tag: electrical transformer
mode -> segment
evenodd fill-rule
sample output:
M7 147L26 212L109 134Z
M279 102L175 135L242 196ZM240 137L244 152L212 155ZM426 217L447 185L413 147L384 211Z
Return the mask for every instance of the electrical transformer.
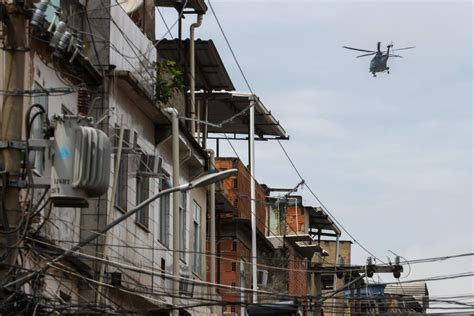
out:
M79 116L58 115L53 118L54 133L51 175L51 193L50 197L55 206L64 207L88 207L87 199L93 197L97 197L107 192L109 186L110 174L111 144L106 134L102 131L93 127L91 118Z

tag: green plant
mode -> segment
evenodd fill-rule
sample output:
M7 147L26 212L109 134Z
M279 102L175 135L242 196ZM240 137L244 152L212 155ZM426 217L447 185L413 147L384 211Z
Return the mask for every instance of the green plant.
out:
M157 63L156 64L155 92L155 97L157 101L163 105L166 105L173 97L177 93L184 89L184 80L183 73L177 66L175 61L165 59Z

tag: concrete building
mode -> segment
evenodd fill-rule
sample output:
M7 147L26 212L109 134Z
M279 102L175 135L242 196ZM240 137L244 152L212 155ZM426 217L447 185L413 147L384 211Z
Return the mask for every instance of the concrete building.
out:
M32 97L25 97L24 108L29 108L31 104L41 104L46 111L43 121L56 115L90 115L98 122L96 126L107 134L112 144L110 187L106 194L88 201L88 207L56 207L46 198L41 198L42 189L35 190L38 211L24 240L25 251L21 251L23 268L35 270L106 225L152 195L172 185L171 122L163 108L169 105L156 103L154 83L157 75L155 65L159 59L155 45L154 28L154 1L145 0L136 10L126 12L131 8L108 1L52 1L60 10L57 20L53 19L54 7L48 7L46 21L39 27L31 27L30 49L25 58L25 88ZM58 309L64 312L104 313L115 310L143 313L148 312L169 314L172 303L172 241L177 233L172 231L173 205L171 196L164 196L142 209L136 214L87 245L76 255L66 257L25 285L23 296L35 296L34 310L38 313L48 313ZM180 248L173 250L179 252L180 276L190 280L181 282L179 306L184 306L183 313L195 315L209 315L209 307L193 307L209 296L209 285L198 281L206 281L205 242L206 238L207 188L199 188L180 194ZM180 183L188 182L203 174L207 169L208 155L182 123L179 136L180 156ZM72 60L71 55L58 57L51 54L58 48L49 46L52 34L47 29L50 24L65 21L68 31L75 35L73 44L82 41L85 47ZM44 176L47 157L38 152L33 159L35 177ZM195 0L188 3L186 10L201 14L206 8L204 2ZM32 136L39 138L43 137L41 118L37 115L33 123ZM185 96L173 95L173 103L177 109L183 108ZM115 197L111 196L115 175L117 180ZM172 0L162 5L171 6L175 4ZM119 163L118 175L113 171ZM124 135L120 145L121 129Z
M221 170L236 168L240 171L234 176L223 181L223 187L217 197L218 226L217 267L217 282L240 290L225 289L219 290L225 301L235 301L237 304L228 304L222 313L241 315L243 311L239 302L250 300L251 276L251 225L250 202L250 175L248 170L238 158L217 158L215 167ZM265 215L266 207L264 190L257 182L256 186L257 214L257 246L259 254L271 251L272 247L265 238ZM263 257L259 256L257 260L261 262ZM246 289L245 293L240 289Z
M324 249L350 263L350 253L338 240L341 232L321 209L304 206L300 196L270 197L266 188L256 182L257 250L259 300L251 305L251 216L250 171L239 158L219 158L220 140L246 140L250 139L248 110L251 106L255 113L255 140L289 139L285 131L256 95L236 92L212 40L196 40L194 64L190 59L191 40L182 40L182 27L178 39L158 41L155 36L154 5L175 7L180 27L183 12L198 22L207 9L203 0L178 1L160 0L131 1L120 4L114 0L85 1L81 0L62 1L52 0L43 23L29 28L28 49L25 53L24 112L34 103L43 107L46 113L38 116L34 109L27 119L31 127L30 139L50 138L48 124L57 115L64 117L89 116L94 118L94 128L104 131L111 143L109 186L104 194L87 200L87 205L54 205L49 197L51 193L43 186L24 193L22 203L29 212L18 256L11 270L17 276L29 273L35 276L6 290L8 298L20 303L14 307L29 314L72 313L96 314L125 313L168 315L178 307L180 315L245 314L245 306L265 309L276 300L295 313L306 307L311 311L324 286L332 282L312 272L315 255ZM217 253L210 253L210 197L205 187L180 193L178 206L169 194L161 197L72 254L67 251L152 196L178 183L189 182L210 170L236 168L238 172L236 176L226 180L216 195L218 236ZM30 153L34 183L41 184L48 175L48 161L54 159L48 150ZM178 131L180 176L173 179L172 128L168 107L174 108L180 118ZM184 75L183 82L159 88L157 83L170 80L167 66ZM211 259L217 263L217 284L209 284ZM209 142L215 141L216 165L210 163ZM0 81L2 87L8 84L8 79L14 69L10 67ZM337 243L325 245L320 236L337 238ZM174 231L172 223L179 213L179 232ZM180 281L179 293L172 293L175 279ZM54 32L63 28L64 33L54 42ZM172 268L179 253L178 273ZM179 237L179 247L173 248L173 241ZM211 304L222 305L220 310L211 308ZM0 243L7 248L6 238ZM71 151L78 144L70 144ZM55 19L55 8L60 8ZM189 75L191 67L197 70ZM299 298L289 302L288 297ZM0 96L2 105L6 97Z

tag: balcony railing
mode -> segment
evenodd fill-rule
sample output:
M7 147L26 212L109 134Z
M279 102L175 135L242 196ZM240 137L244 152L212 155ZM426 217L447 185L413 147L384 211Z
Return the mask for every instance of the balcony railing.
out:
M153 85L155 74L155 69L154 64L156 61L157 55L156 50L153 44L120 6L112 6L110 9L111 16L110 23L110 64L115 66L117 71L129 71L138 81L142 85L144 89L153 94Z

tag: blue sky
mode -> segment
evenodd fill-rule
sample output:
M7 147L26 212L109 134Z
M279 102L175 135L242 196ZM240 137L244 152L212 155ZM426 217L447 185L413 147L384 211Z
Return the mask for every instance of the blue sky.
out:
M252 88L288 132L290 140L283 143L308 183L330 210L356 238L380 258L391 256L389 249L411 259L469 252L473 251L472 164L472 123L473 49L472 1L232 1L215 0L212 3ZM275 142L258 142L256 146L256 170L258 182L284 187L293 187L300 181ZM416 46L414 50L400 51L404 58L389 60L390 74L380 74L374 79L368 70L370 58L355 58L357 52L341 49L343 45L375 50L377 40L386 45L393 40L395 47ZM210 10L197 33L201 39L213 39L236 87L248 92ZM440 263L413 266L410 278L457 273L474 270L472 259L459 259ZM472 278L429 283L431 295L474 293ZM368 255L354 244L353 263L363 263ZM304 189L302 193L307 204L319 205ZM247 157L246 144L237 144L240 157ZM165 13L169 25L177 15ZM382 276L387 281L392 281L392 276Z

